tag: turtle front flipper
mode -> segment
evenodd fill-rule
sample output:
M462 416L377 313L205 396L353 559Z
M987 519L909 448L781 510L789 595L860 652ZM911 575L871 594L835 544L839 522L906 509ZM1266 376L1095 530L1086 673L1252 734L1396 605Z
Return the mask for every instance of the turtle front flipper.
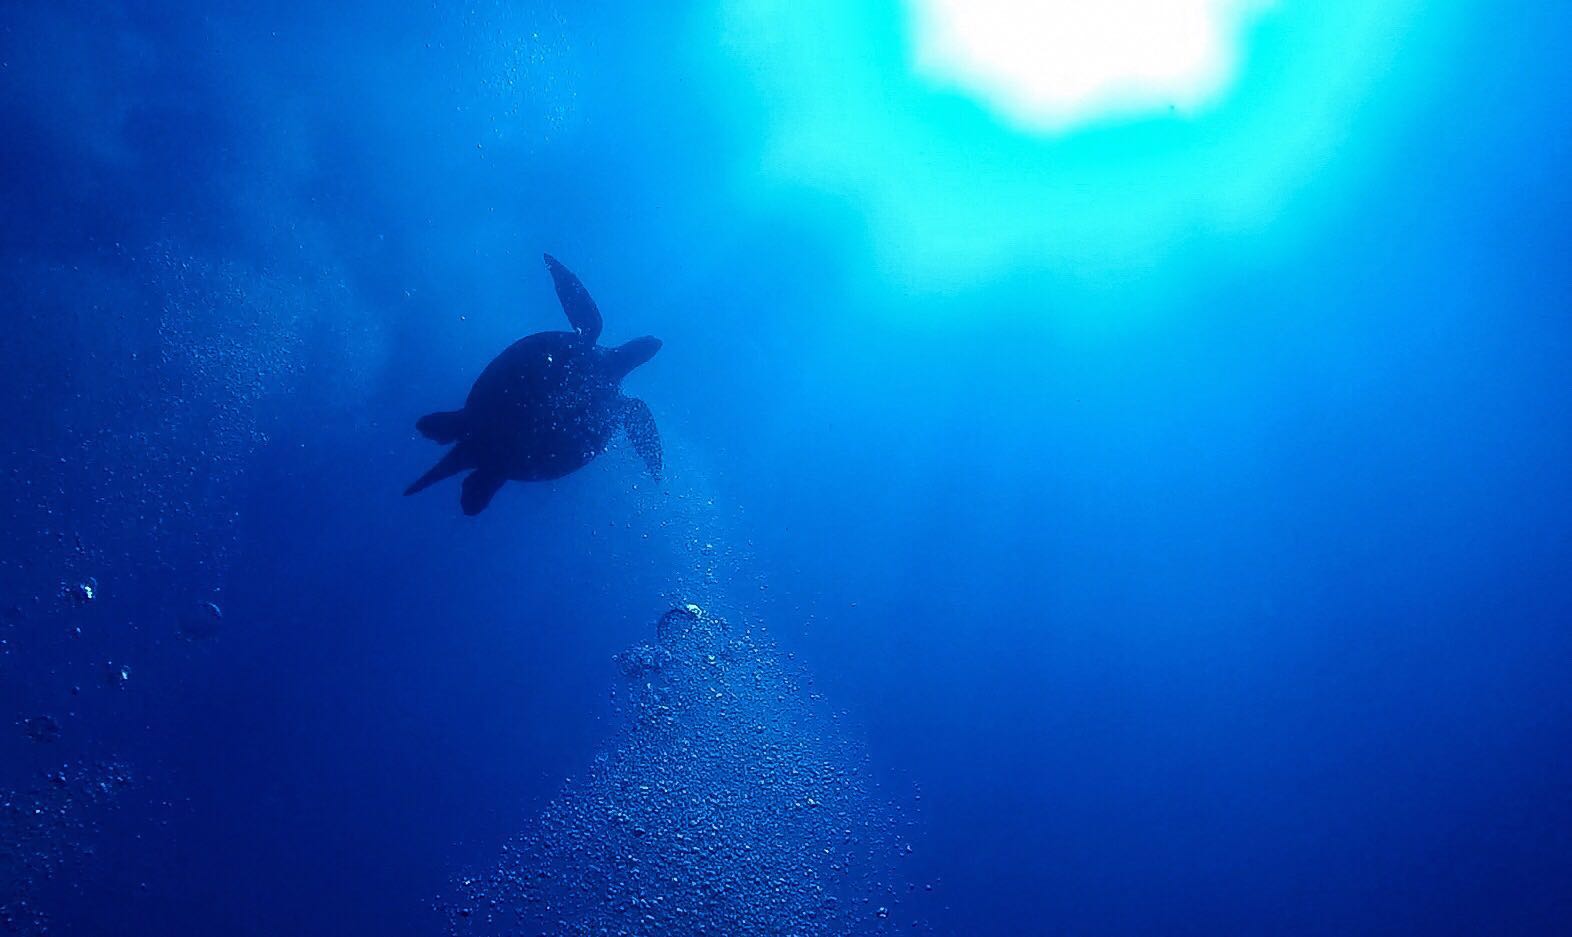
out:
M545 254L544 259L552 277L559 300L574 330L591 343L597 341L602 329L602 317L595 302L581 282L575 275L549 254Z
M636 398L626 398L623 416L623 426L635 450L643 459L650 474L657 482L661 479L663 464L662 446L652 412L646 403Z
M466 515L473 516L484 510L507 479L504 475L495 470L480 468L465 477L462 483L461 500L461 508Z

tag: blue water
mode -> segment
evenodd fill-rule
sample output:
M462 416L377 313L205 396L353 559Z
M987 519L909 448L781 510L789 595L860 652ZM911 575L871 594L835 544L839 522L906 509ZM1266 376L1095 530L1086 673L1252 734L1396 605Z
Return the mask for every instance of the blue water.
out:
M1130 115L1052 133L1011 125L980 99L915 78L903 53L903 5L694 0L675 4L13 2L0 9L0 708L0 933L193 935L666 934L1572 934L1572 327L1571 10L1557 2L1279 3L1244 35L1234 87L1201 113ZM667 468L657 484L624 441L560 482L508 485L479 517L460 514L456 481L399 497L441 451L413 431L418 415L457 406L484 364L522 334L567 327L539 255L548 250L578 272L604 312L608 344L656 334L665 347L623 385L655 412Z

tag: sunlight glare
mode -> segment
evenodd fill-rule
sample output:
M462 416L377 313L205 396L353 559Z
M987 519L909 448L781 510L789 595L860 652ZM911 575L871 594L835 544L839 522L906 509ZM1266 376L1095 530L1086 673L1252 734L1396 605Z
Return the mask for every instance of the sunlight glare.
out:
M1250 13L1270 4L1271 0L913 0L916 64L922 74L980 95L1011 120L1034 129L1058 130L1105 116L1168 109L1191 111L1215 99L1226 88L1233 73L1241 33Z

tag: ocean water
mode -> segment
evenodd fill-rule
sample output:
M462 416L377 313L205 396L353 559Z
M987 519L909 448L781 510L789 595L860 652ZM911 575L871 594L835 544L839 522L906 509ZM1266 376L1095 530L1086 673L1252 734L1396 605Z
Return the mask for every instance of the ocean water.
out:
M955 52L963 29L918 0L368 3L9 0L0 24L0 933L91 935L1148 935L1572 934L1572 71L1572 7L1548 1L1216 4L1219 56L1204 82L1064 103L1125 48L1065 40L1064 3L988 3L991 43ZM508 483L476 517L460 512L458 479L401 496L443 451L414 430L421 414L458 407L485 365L520 336L568 328L541 254L572 268L600 306L606 346L653 334L664 346L622 384L651 408L665 452L659 481L620 434L587 466L554 482Z

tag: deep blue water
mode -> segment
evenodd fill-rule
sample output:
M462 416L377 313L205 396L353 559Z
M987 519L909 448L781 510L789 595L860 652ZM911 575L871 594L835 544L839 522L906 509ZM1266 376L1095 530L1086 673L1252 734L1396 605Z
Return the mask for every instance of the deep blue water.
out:
M1572 934L1572 176L1572 9L1554 2L1391 4L1359 43L1341 41L1351 3L1284 3L1250 34L1234 94L1204 115L1150 115L1046 136L1000 124L979 104L901 76L900 3L160 3L15 0L0 8L0 508L0 932L73 934L396 935L505 932L582 934ZM441 451L413 431L416 416L457 406L484 364L521 334L566 327L539 254L571 265L600 303L609 343L654 333L665 347L624 384L652 407L665 444L666 478L656 484L624 442L561 482L507 486L478 518L460 514L456 481L400 498ZM657 636L662 613L701 605L703 628Z

